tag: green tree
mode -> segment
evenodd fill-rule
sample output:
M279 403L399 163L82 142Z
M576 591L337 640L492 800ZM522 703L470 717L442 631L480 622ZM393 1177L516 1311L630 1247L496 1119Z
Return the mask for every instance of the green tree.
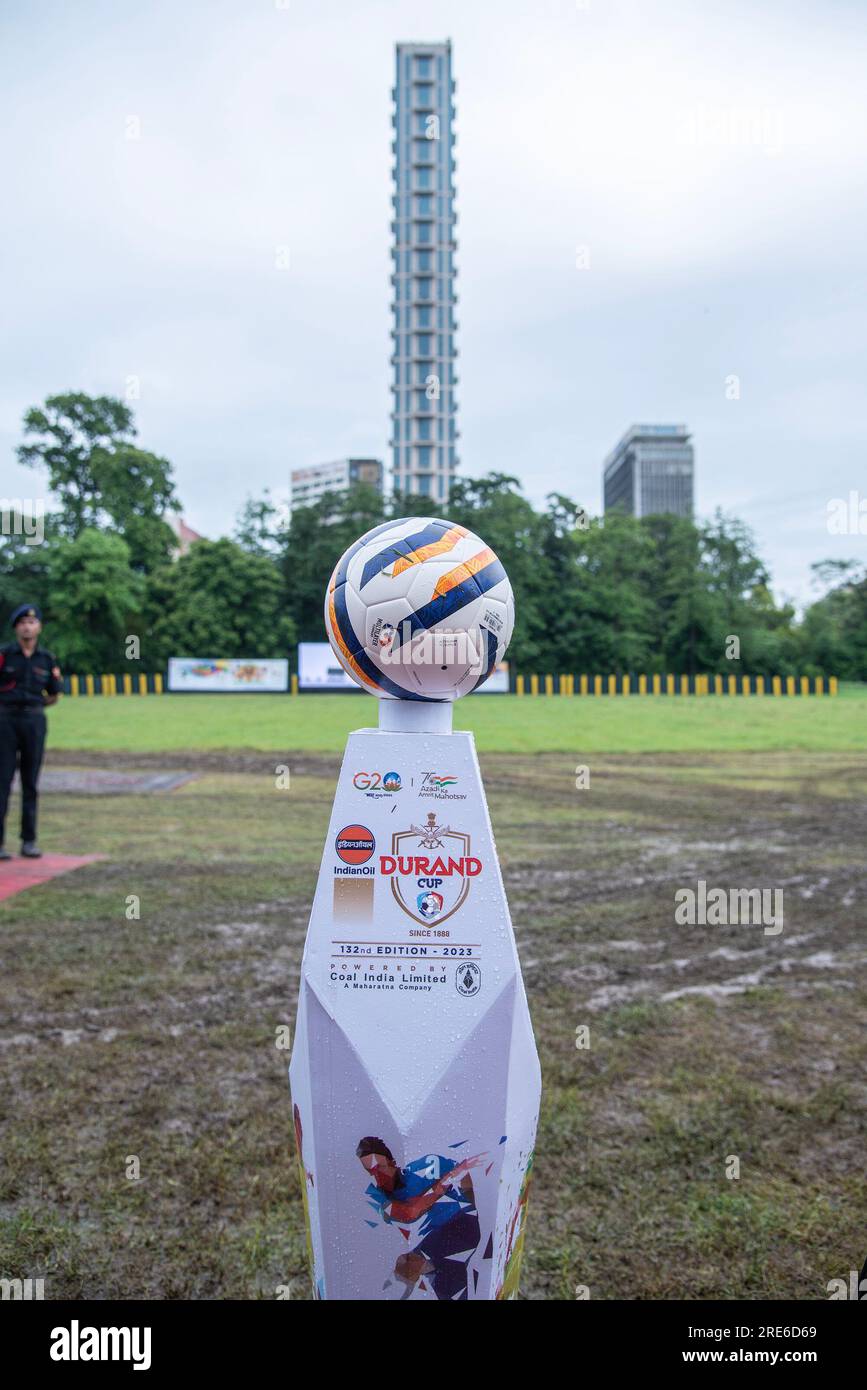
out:
M338 559L360 536L383 521L389 513L383 495L369 484L357 483L344 493L325 494L314 506L293 509L289 524L281 534L281 547L278 561L287 608L295 620L298 640L322 641L325 637L323 612L326 588Z
M38 543L29 543L26 530L13 513L9 517L8 529L0 536L0 633L2 633L10 612L22 602L34 602L44 613L50 610L51 592L51 575L50 558L53 545L57 537L57 524L55 515L47 514L43 519L44 534ZM32 535L31 540L35 542L38 538ZM0 641L6 641L5 634Z
M692 520L668 514L655 514L642 519L640 524L652 543L645 581L645 594L652 602L651 624L648 632L651 647L650 670L690 674L715 670L724 648L719 609L709 589L704 568L703 534Z
M654 608L645 578L652 550L651 534L634 518L615 513L604 520L593 519L586 530L576 534L577 572L568 601L563 603L564 642L574 648L575 658L566 669L583 672L629 672L648 669L655 650L653 634Z
M712 642L702 669L710 671L734 670L767 675L787 673L795 660L794 611L791 605L776 606L770 591L770 576L764 563L757 554L753 533L745 524L717 510L713 520L700 528L701 548L701 585L711 602L713 617ZM734 667L724 656L728 636L737 636L740 641L740 665Z
M166 460L127 443L121 443L112 449L95 448L92 458L93 474L107 523L123 536L129 546L131 564L138 572L147 573L167 561L176 543L174 532L164 518L166 512L179 506L171 478L171 464Z
M155 572L148 581L146 640L143 644L142 660L149 671L164 666L170 656L226 657L284 657L296 639L296 626L286 608L280 571L274 560L246 552L235 542L226 538L215 541L201 540L185 556Z
M82 673L121 670L126 664L126 644L129 636L139 633L146 581L131 569L129 548L123 538L86 528L75 538L59 537L49 552L50 594L44 616L50 627L48 639L53 650L67 670Z
M280 524L278 507L271 501L270 490L266 489L260 499L248 496L245 503L237 515L233 538L242 549L251 553L268 556L275 555L279 548L282 528Z
M521 670L543 669L553 652L553 631L558 616L553 596L550 564L545 551L546 523L522 494L518 480L510 475L494 472L480 479L455 479L446 515L449 519L474 531L492 548L506 569L516 597L516 622L509 657Z
M172 530L162 517L178 505L168 460L138 448L133 441L137 433L132 412L121 400L107 396L92 397L78 391L49 396L43 406L30 408L24 415L23 429L28 441L17 447L18 458L24 465L47 469L49 487L59 500L58 531L74 539L87 528L118 531L129 544L131 567L145 573L168 560L174 541Z
M862 570L857 561L826 560L812 566L816 580L832 586L830 592L806 609L799 634L802 663L806 671L853 680L867 681L867 569Z
M60 500L61 530L73 537L95 522L100 510L100 500L91 465L94 449L109 448L124 440L131 440L135 432L132 412L122 401L108 396L92 397L80 392L68 392L48 397L43 406L27 409L22 428L31 441L18 446L18 458L24 465L47 468L50 489Z

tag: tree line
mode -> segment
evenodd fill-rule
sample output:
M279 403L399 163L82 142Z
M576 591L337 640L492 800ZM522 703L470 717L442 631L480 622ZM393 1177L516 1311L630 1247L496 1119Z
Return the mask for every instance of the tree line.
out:
M197 542L180 557L166 514L180 509L170 462L137 446L133 411L119 399L66 392L26 411L18 458L43 472L56 506L45 515L38 545L27 522L6 499L0 543L0 611L31 600L43 610L49 644L67 671L163 670L170 655L291 657L299 640L324 640L322 610L325 587L337 557L366 530L392 517L429 512L428 499L382 495L364 483L283 517L267 493L247 500L230 536ZM516 628L508 657L521 672L645 672L839 675L843 679L867 680L867 572L853 561L823 560L812 567L827 592L799 617L790 603L774 601L767 571L746 525L719 512L707 523L669 516L590 518L575 501L556 492L537 510L512 476L496 472L454 481L448 518L479 533L504 563L516 595Z

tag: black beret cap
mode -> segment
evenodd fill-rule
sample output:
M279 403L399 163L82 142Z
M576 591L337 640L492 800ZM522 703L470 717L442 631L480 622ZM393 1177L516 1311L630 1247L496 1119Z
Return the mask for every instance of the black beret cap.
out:
M21 619L25 617L34 617L41 622L42 616L40 610L34 605L25 603L16 608L11 615L10 621L10 625L14 628Z

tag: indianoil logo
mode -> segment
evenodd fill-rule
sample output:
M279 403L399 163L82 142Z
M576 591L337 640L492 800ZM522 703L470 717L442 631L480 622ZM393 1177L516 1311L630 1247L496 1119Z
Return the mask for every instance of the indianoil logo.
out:
M354 866L362 865L373 856L375 848L375 839L372 833L365 825L350 825L343 828L335 838L335 848L338 856L344 863Z

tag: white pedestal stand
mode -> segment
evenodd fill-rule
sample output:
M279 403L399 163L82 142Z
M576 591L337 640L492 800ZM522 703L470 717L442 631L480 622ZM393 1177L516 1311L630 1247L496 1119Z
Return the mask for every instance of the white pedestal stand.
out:
M316 1297L327 1299L495 1299L516 1295L540 1092L539 1064L472 734L452 731L452 704L380 700L380 728L350 733L338 784L305 945L290 1079Z

